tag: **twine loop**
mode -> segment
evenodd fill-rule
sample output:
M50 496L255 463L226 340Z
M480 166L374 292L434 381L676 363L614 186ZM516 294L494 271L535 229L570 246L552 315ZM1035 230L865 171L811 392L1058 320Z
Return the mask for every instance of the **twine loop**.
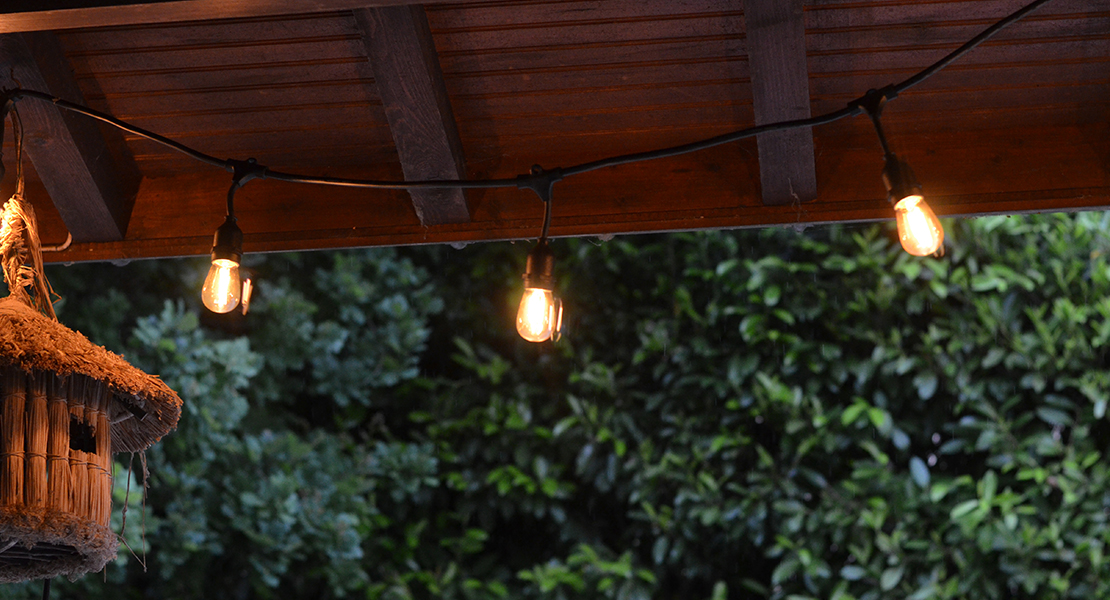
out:
M33 207L23 198L22 189L18 191L6 202L0 215L0 268L9 289L9 295L38 310L52 319L57 320L52 303L53 291L45 276L37 223Z
M16 150L16 189L13 195L4 205L0 217L0 269L9 290L9 295L56 321L57 317L53 308L53 291L45 276L36 217L32 206L24 199L25 181L23 166L23 130L20 118L10 98L5 98L5 102L0 107L0 133L2 133L4 120L9 113L12 121Z

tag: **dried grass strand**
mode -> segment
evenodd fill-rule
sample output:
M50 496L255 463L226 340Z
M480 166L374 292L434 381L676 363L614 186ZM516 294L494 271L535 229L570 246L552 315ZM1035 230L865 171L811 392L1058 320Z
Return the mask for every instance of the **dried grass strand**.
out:
M23 504L25 404L26 398L26 378L23 374L9 370L4 375L2 402L0 409L0 462L3 466L3 478L0 482L0 503L4 506L19 506Z
M9 365L25 372L51 372L61 377L85 377L106 383L112 399L108 409L112 441L111 452L129 452L146 448L176 427L181 411L181 399L160 378L145 373L131 365L122 357L92 343L84 336L46 317L15 298L0 298L0 367Z
M48 483L48 470L47 463L49 430L47 377L38 377L33 379L27 387L26 435L24 493L24 501L28 507L43 508L47 505Z
M18 190L5 204L0 215L0 269L9 288L9 295L34 308L50 319L57 320L52 301L54 293L45 276L37 223L33 208Z

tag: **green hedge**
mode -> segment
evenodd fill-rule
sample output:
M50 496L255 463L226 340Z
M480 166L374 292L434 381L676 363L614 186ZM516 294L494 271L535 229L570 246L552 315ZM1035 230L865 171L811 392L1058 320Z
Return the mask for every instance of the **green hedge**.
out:
M947 257L922 259L903 254L886 225L555 241L559 286L568 314L567 335L559 344L528 344L511 327L527 243L252 257L262 276L250 318L201 318L192 290L206 266L196 261L133 265L126 281L109 266L78 266L49 273L66 300L61 317L175 385L187 402L181 429L152 451L147 524L148 570L127 554L107 574L56 587L58 594L145 598L860 598L1098 598L1110 596L1104 548L1110 537L1106 465L1110 283L1106 215L1090 213L950 221ZM135 473L126 537L141 554L135 491L143 479ZM116 479L120 504L129 478L123 470ZM29 598L26 588L8 587L0 595ZM161 293L188 298L161 306Z

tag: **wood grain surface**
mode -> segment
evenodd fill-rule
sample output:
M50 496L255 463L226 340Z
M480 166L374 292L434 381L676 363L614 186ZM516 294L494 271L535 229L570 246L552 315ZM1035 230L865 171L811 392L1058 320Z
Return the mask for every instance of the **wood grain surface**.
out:
M376 84L406 180L458 180L467 178L462 145L423 6L416 5L359 10L354 12L374 75ZM413 190L411 196L418 217L424 225L464 222L470 218L465 195L461 189Z
M754 56L789 38L793 53L770 83L787 74L796 93L807 92L812 115L837 110L870 89L899 81L935 61L1013 10L1026 0L808 0L802 5L803 47L796 12L787 15L792 34L762 42L741 0L552 0L425 2L426 30L416 22L388 28L402 37L376 56L412 70L432 94L422 109L402 79L385 86L354 12L407 3L370 0L195 0L133 3L105 0L67 10L62 0L16 0L0 6L0 29L25 27L29 21L53 30L76 85L89 104L223 158L254 158L275 169L340 176L401 180L422 163L448 165L470 177L515 177L536 163L549 168L689 142L754 125L765 105L805 105L806 101L760 103L788 92L763 90ZM886 106L883 117L891 145L912 164L936 213L949 216L1101 208L1110 187L1110 5L1105 0L1055 0ZM765 206L762 167L793 164L795 158L759 161L766 149L753 139L679 158L609 169L562 181L557 185L551 233L557 236L790 225L890 219L881 182L882 155L868 119L856 117L812 130L813 201ZM534 195L514 189L467 192L464 223L422 224L409 193L312 187L263 180L249 183L236 198L247 252L530 238L537 235L544 211ZM125 236L110 243L76 243L68 252L47 254L50 261L103 260L205 254L222 214L229 175L130 134L124 140L144 176ZM64 199L52 198L50 164L29 167L28 196L41 218L44 245L65 241ZM399 153L405 141L446 137L455 126L459 144L448 151ZM9 126L2 156L9 175L14 165ZM390 111L414 124L401 136ZM10 175L0 183L3 198L15 185Z
M744 0L744 15L755 121L758 125L811 117L803 0ZM758 144L763 203L771 205L807 202L815 198L817 194L812 128L786 130L758 135Z
M119 131L112 128L102 128L93 120L57 109L49 103L36 99L24 99L18 103L17 109L26 132L25 151L34 164L74 240L81 242L99 242L123 239L141 174L122 143ZM45 92L84 105L84 99L55 36L48 32L0 35L0 62L10 67L9 84Z

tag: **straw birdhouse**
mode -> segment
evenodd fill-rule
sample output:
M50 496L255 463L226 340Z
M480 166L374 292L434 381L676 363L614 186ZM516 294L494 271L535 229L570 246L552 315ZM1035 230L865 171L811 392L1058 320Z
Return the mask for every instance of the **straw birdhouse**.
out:
M111 511L111 452L133 452L145 449L177 426L182 400L158 378L145 373L56 321L51 303L49 285L44 277L33 210L18 191L4 206L0 228L0 259L10 295L0 301L0 582L78 575L102 569L116 554L118 539L109 527Z

